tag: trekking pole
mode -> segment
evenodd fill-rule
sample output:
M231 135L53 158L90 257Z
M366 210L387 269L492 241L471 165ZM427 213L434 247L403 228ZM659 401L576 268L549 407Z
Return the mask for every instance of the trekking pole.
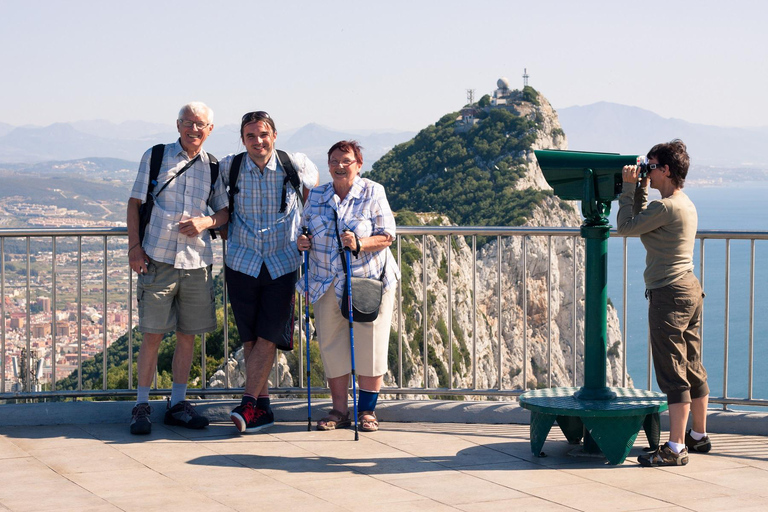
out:
M348 298L349 325L350 337L351 361L351 373L353 388L353 410L355 425L355 441L359 441L358 426L358 417L356 393L356 382L355 367L354 344L353 315L352 297L351 274L350 255L350 247L344 247L345 254L346 276L346 283Z
M303 268L305 283L305 320L306 342L306 367L308 415L308 431L311 431L311 378L310 355L310 342L309 299L309 280L308 276L309 256L309 250L304 251L304 268ZM302 227L302 234L309 238L309 231L307 227Z

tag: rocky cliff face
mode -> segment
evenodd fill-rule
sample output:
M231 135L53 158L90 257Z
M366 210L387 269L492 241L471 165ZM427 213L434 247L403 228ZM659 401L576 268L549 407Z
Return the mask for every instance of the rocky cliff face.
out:
M403 264L411 270L404 272L402 318L396 308L392 323L393 333L403 332L403 386L416 388L424 387L424 332L426 327L428 368L425 387L438 388L518 389L583 384L584 322L584 245L580 237L574 246L571 238L538 236L493 238L477 250L474 280L472 247L464 237L452 237L450 244L444 236L417 236L402 239ZM567 149L567 142L554 111L546 99L540 94L536 103L520 101L505 108L536 123L535 141L529 149L513 156L525 162L526 172L514 185L516 189L550 190L534 156L533 149ZM556 197L549 197L534 208L526 223L530 227L577 227L581 223L576 204L562 201ZM616 310L608 306L608 348L607 373L609 386L621 385L622 367L621 334ZM397 347L390 346L390 370L385 377L386 386L398 383ZM284 354L280 353L280 386L298 381L291 373ZM446 216L439 212L418 214L421 224L450 224ZM211 387L223 387L223 371L211 378ZM230 361L230 375L239 373L242 363ZM499 302L499 252L501 256L501 298ZM231 378L232 386L240 385L242 377ZM523 249L526 255L527 267L523 268ZM448 293L449 272L452 294ZM426 323L423 315L426 296ZM423 271L427 275L425 293ZM473 280L476 294L473 298Z

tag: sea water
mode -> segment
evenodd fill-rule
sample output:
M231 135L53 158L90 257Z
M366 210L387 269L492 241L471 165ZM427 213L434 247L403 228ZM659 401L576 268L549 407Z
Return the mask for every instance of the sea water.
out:
M704 244L704 265L703 286L705 294L702 331L704 343L703 355L712 397L748 398L750 362L750 329L753 342L752 398L768 400L768 241L757 240L754 245L754 319L750 327L750 296L751 284L750 265L752 250L750 240L731 240L730 245L730 273L726 332L726 243L722 240L707 240ZM638 238L628 238L627 289L627 319L622 319L623 295L623 237L612 237L608 244L608 296L619 313L623 328L626 320L627 340L627 367L636 387L648 388L650 382L652 389L658 390L652 370L649 375L650 357L648 347L647 302L644 297L643 273L645 266L645 251ZM768 231L768 182L745 182L713 187L685 186L684 191L696 205L700 230ZM697 240L694 257L695 273L701 279L701 241ZM611 224L615 227L618 202L612 203ZM650 200L660 197L653 190ZM727 336L727 365L724 355Z

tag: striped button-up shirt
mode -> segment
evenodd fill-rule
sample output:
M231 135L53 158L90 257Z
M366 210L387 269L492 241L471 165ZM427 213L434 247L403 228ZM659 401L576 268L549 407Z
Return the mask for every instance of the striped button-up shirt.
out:
M234 197L234 214L230 213L226 264L233 270L256 277L260 271L262 264L266 264L272 280L297 270L301 261L301 256L297 250L295 241L298 236L301 217L301 207L295 190L290 183L286 184L286 208L284 213L280 213L283 186L286 175L275 151L265 167L263 174L246 153L243 158L236 186L239 190ZM296 153L289 155L304 187L310 190L317 182L319 174L316 166L304 154ZM229 155L220 162L220 175L217 191L230 186L229 178L233 155Z
M331 182L311 190L301 225L308 228L312 242L309 258L309 301L314 304L332 285L340 305L346 279L343 259L339 251L336 226L340 233L346 229L353 231L360 238L378 235L388 235L394 238L396 234L396 224L383 187L376 182L357 176L343 202L336 193ZM379 278L385 265L386 269L383 281L385 291L396 285L400 275L396 262L389 248L374 252L362 251L357 258L349 253L352 275L359 277ZM299 290L304 292L304 280L300 279L296 285ZM335 226L334 210L339 223Z
M147 225L142 246L148 256L157 261L171 264L180 269L193 269L202 268L213 263L213 256L210 236L207 229L194 238L179 233L179 222L189 218L205 216L209 214L209 205L214 212L228 206L226 193L212 192L211 176L207 152L201 150L199 157L191 167L172 181L156 198L149 224ZM157 191L191 160L177 139L175 143L166 145L164 151L155 191ZM130 197L145 202L147 196L151 151L151 147L142 157L137 176Z

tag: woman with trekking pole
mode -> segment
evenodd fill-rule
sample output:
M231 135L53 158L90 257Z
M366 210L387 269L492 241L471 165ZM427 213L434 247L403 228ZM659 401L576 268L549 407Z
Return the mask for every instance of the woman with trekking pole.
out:
M375 432L379 426L375 411L378 396L387 367L389 337L397 283L400 277L396 262L389 248L395 237L395 221L382 186L359 175L363 160L361 148L356 141L339 141L328 150L328 163L332 181L312 189L304 210L302 225L309 233L297 238L298 251L309 251L308 278L309 300L314 306L316 332L325 373L332 396L332 410L317 423L317 430L330 430L352 426L352 419L362 432ZM348 404L350 376L358 376L359 402L353 402L359 412L354 419ZM298 286L303 293L306 285L301 281Z

